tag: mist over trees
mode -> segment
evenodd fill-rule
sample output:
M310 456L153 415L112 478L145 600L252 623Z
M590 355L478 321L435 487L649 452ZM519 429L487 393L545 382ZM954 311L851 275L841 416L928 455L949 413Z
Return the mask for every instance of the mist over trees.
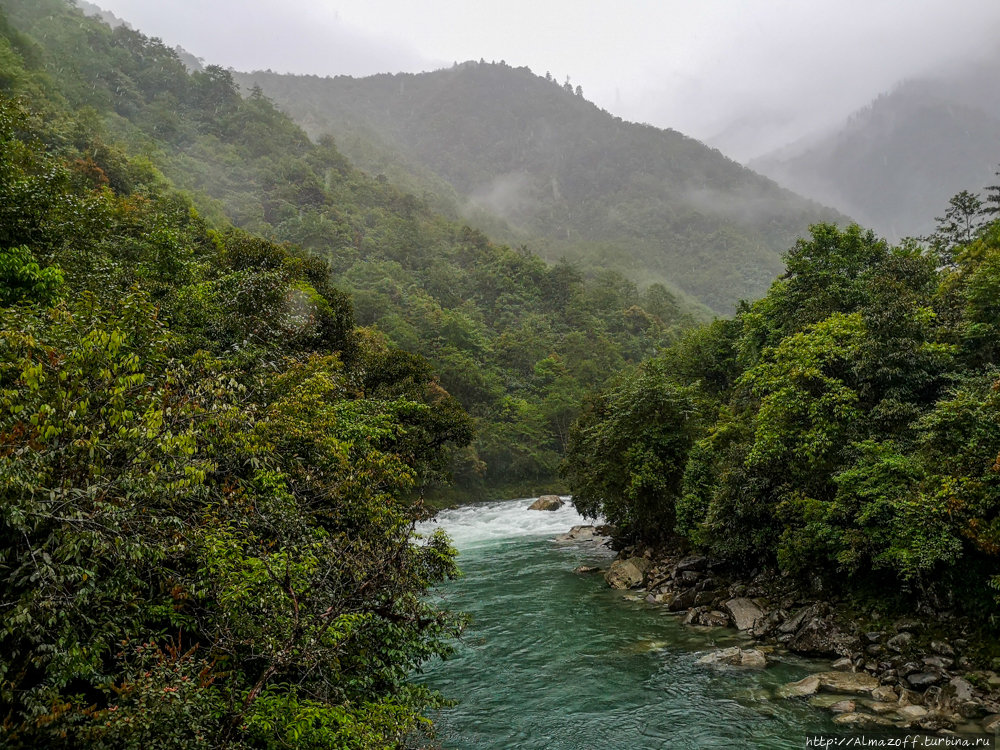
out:
M997 57L991 61L935 77L905 81L853 115L833 132L807 139L750 162L750 166L791 189L833 207L894 240L930 233L936 216L949 197L967 188L977 192L993 182L993 172L1000 158L1000 88L996 77Z
M368 171L386 169L445 210L460 214L474 225L517 244L524 242L550 261L564 256L587 267L612 267L641 282L660 281L717 313L730 314L739 300L759 298L780 270L780 253L814 221L839 219L839 215L794 195L700 143L677 132L626 122L585 101L581 90L521 68L481 61L431 73L327 78L259 72L235 76L245 88L257 85L314 137L331 133L354 162Z

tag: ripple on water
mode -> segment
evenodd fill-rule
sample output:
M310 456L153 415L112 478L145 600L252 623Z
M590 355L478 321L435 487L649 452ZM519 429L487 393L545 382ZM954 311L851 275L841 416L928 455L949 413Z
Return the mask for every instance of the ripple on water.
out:
M735 642L731 630L701 631L682 626L677 617L664 617L659 609L623 601L620 593L607 589L600 577L572 573L579 564L608 565L607 556L589 546L554 544L551 538L584 521L570 505L554 512L527 511L530 499L465 507L441 513L436 521L449 532L460 552L464 578L444 584L439 593L449 607L471 613L475 621L451 659L427 663L422 680L462 703L437 715L438 739L448 748L517 748L554 750L592 748L802 748L806 733L833 729L827 716L800 701L766 701L778 684L806 675L809 663L781 663L762 673L709 670L693 665L698 653Z

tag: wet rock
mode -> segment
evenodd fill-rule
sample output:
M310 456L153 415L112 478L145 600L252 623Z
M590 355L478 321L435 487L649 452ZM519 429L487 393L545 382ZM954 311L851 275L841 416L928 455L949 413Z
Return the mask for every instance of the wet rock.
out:
M865 649L866 653L872 656L879 656L884 651L883 647L879 644L870 644Z
M794 652L820 655L837 654L842 656L850 654L858 644L858 639L841 631L835 623L818 618L814 618L801 627L793 639L788 642L788 648Z
M891 721L882 717L864 713L856 712L840 715L833 720L836 724L844 726L865 727L893 726Z
M729 600L724 604L724 608L728 611L737 629L742 630L748 630L755 627L764 617L764 612L750 599L743 597Z
M685 611L693 606L696 596L694 589L689 589L676 595L667 605L668 611L675 612Z
M571 528L569 532L555 536L555 542L575 542L579 541L588 542L602 542L606 541L609 535L606 531L608 527L598 527L587 525L579 525Z
M917 689L924 689L942 681L943 677L939 672L932 671L920 672L909 675L906 679L910 686Z
M857 706L855 700L840 700L830 706L830 710L835 713L852 713L856 711Z
M966 679L959 677L955 677L949 681L948 685L949 691L956 701L968 701L973 699L974 695L974 689L971 683Z
M880 702L886 702L897 703L899 699L898 693L891 687L882 686L872 690L872 700Z
M693 570L686 570L675 575L675 579L680 585L687 586L694 586L702 576L702 574Z
M911 704L897 708L897 713L904 718L912 720L920 719L928 713L927 709L919 705Z
M814 675L819 681L821 689L839 693L870 693L881 685L876 678L866 673L835 672L825 672Z
M887 646L892 650L898 653L904 651L910 644L913 640L914 636L909 632L902 632L887 641Z
M984 731L988 733L993 733L1000 729L1000 714L993 714L983 719L980 723Z
M923 698L921 694L912 690L902 687L899 690L899 696L898 703L900 706L915 705L921 705L923 702Z
M843 696L832 694L817 694L809 697L808 704L814 708L829 709L835 704L845 700Z
M589 574L598 573L602 571L601 567L583 565L576 568L574 572L578 574Z
M872 644L877 644L881 642L885 635L883 631L875 631L871 632L864 633L864 638L867 643Z
M719 627L727 627L730 623L728 615L720 611L715 610L705 613L700 616L700 624L708 626Z
M702 613L707 610L704 608L692 608L687 613L682 622L685 625L690 625L699 624L699 618Z
M695 606L704 606L711 605L717 597L714 591L707 591L703 590L699 591L696 587L696 595L694 603Z
M816 605L811 607L805 607L801 609L794 615L781 624L777 629L782 633L795 633L807 619L810 619L818 614Z
M917 631L925 627L922 621L910 618L903 618L896 621L893 626L897 633Z
M848 657L843 657L833 662L831 666L833 669L841 671L852 671L854 667L853 661Z
M705 570L710 560L706 556L700 555L695 555L686 557L677 562L673 569L672 574L676 578L681 572L692 571L701 572Z
M931 642L931 650L937 654L950 657L955 656L955 649L949 644L947 642L935 640Z
M898 707L895 702L889 702L871 701L864 704L869 710L879 715L894 713L897 711Z
M776 693L778 697L783 698L799 697L804 696L813 695L818 692L821 686L821 681L817 675L811 675L796 682L788 683L780 687Z
M637 588L643 584L651 564L646 558L634 557L626 560L615 560L605 574L605 579L612 588L621 589Z
M957 723L949 716L940 712L932 711L918 721L918 726L927 731L937 732L946 729L950 730L954 728Z
M922 661L925 665L939 669L949 669L954 663L952 659L940 656L930 656L928 657L924 657Z
M540 497L533 503L529 506L528 510L550 511L554 511L559 509L563 506L563 502L561 498L555 495L545 495Z
M915 662L907 662L898 669L898 673L901 678L905 678L912 674L923 671L923 665Z
M697 659L695 664L705 666L731 666L755 669L762 669L766 667L767 661L764 653L755 649L749 649L745 650L738 647L731 647L708 654Z

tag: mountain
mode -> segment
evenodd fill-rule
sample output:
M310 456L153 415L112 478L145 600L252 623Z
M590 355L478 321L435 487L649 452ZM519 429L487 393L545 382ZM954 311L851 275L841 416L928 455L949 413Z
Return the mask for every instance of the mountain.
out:
M0 18L0 93L22 97L40 120L53 123L48 142L105 188L141 204L167 188L186 201L220 237L241 229L297 249L327 264L330 285L347 295L356 323L376 329L391 347L421 358L440 390L454 397L475 420L476 436L471 445L449 451L459 497L516 494L560 487L557 471L569 426L584 395L618 370L648 358L693 323L697 313L660 284L643 289L613 270L593 268L586 273L567 263L548 264L525 248L513 248L435 211L430 202L396 187L382 175L370 176L354 168L329 138L316 142L262 95L243 96L228 71L215 67L190 72L178 51L121 23L112 28L60 0L1 0L11 23ZM243 294L264 293L251 286Z
M430 199L448 203L471 223L509 235L504 239L527 243L550 261L563 256L586 264L612 265L640 281L662 281L697 299L717 313L730 313L740 299L761 297L782 267L781 256L812 222L844 218L799 197L693 139L674 131L623 121L552 80L509 65L470 62L430 73L324 78L260 72L234 75L245 90L259 89L315 138L331 134L362 169L385 164L425 191Z
M750 166L794 190L843 211L891 239L929 234L952 196L965 189L979 190L995 182L994 173L1000 160L1000 85L996 73L1000 57L992 62L933 78L905 82L854 114L836 131L796 143L751 162Z

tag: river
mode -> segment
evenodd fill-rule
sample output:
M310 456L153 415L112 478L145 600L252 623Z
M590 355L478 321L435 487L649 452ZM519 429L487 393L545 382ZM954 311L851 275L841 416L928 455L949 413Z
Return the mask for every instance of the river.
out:
M734 630L686 627L659 608L626 599L628 593L609 589L601 576L573 573L579 565L609 566L611 554L582 544L557 544L551 539L576 524L586 523L569 504L554 512L527 511L528 499L460 507L440 513L435 522L448 531L459 551L464 577L441 586L438 593L447 607L472 614L474 621L452 658L428 662L419 679L461 703L436 715L437 739L447 749L517 748L545 750L688 748L803 748L807 734L834 730L827 713L800 701L771 699L774 687L827 665L788 657L761 672L711 669L694 665L697 657L712 649L742 643Z

